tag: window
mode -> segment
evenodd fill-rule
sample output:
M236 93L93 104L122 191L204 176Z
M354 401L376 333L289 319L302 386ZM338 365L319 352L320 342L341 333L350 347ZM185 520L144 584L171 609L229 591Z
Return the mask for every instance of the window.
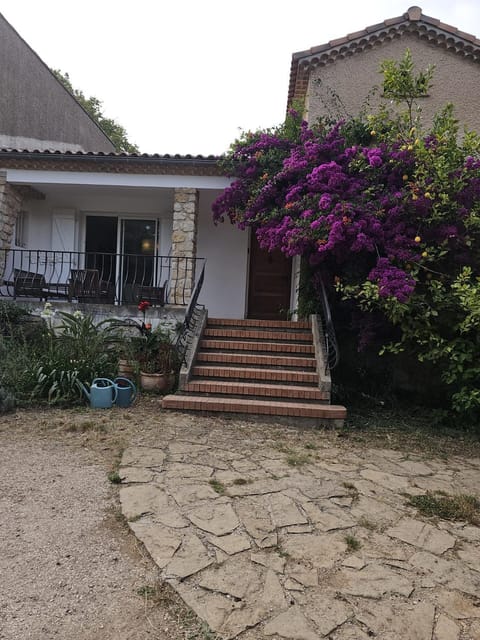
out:
M27 245L27 223L28 219L26 211L19 211L17 215L16 223L15 228L15 246L25 248Z

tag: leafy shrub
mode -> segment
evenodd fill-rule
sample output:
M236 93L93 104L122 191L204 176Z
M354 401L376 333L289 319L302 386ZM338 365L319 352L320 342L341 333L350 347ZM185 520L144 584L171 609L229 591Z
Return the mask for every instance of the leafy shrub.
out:
M109 319L96 323L91 316L76 312L72 314L61 311L58 315L62 322L54 329L50 329L42 352L38 354L35 369L35 384L32 390L32 398L46 400L51 404L63 404L69 402L78 402L82 396L82 385L89 385L95 377L115 377L118 364L118 331Z
M35 402L47 402L54 405L80 402L82 395L82 384L88 386L95 377L114 377L117 371L119 335L114 323L107 320L95 323L91 316L76 312L72 314L61 312L56 315L61 321L55 328L46 325L35 341L30 342L19 336L0 339L0 384L16 397L18 403L23 405Z
M16 403L13 394L1 387L0 388L0 414L1 414L13 411L15 408Z

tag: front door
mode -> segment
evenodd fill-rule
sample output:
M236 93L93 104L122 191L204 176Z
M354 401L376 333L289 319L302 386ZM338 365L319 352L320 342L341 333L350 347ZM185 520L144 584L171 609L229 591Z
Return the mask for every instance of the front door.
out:
M255 319L287 319L287 314L290 308L291 277L292 271L292 260L278 250L268 252L260 248L258 241L253 232L251 236L249 271L248 312L247 317Z

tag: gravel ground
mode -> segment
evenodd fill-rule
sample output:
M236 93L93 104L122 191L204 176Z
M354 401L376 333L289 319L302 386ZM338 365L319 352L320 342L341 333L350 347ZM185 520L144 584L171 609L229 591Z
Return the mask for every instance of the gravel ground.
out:
M122 640L203 638L196 632L200 625L170 590L159 585L157 569L120 517L117 505L117 490L106 477L122 446L138 428L136 424L121 423L132 414L111 414L93 422L89 413L56 411L42 413L24 412L0 418L0 639L5 640L46 640L61 638L72 640Z

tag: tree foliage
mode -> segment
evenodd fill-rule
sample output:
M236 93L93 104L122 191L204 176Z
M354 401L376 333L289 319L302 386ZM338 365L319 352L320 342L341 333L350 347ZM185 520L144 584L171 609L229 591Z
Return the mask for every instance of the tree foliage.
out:
M94 96L86 97L82 91L73 87L68 73L63 73L57 69L51 70L55 76L80 104L110 139L114 145L117 152L138 153L139 149L136 145L129 142L126 129L119 124L113 119L107 118L103 113L103 108L102 101Z
M427 94L433 72L431 68L416 75L409 51L400 62L383 62L384 95L404 107L391 112L385 107L367 117L329 124L322 121L311 127L293 110L284 124L274 129L245 133L232 147L224 162L225 170L237 178L214 203L214 217L218 223L226 217L241 228L252 227L263 249L279 249L289 256L301 255L310 264L313 284L319 277L349 305L358 325L359 349L377 348L382 336L381 353L412 352L418 360L434 362L451 392L452 406L459 411L480 411L480 315L478 297L480 290L480 145L476 135L468 132L460 139L451 104L438 113L433 124L424 131L416 99Z

